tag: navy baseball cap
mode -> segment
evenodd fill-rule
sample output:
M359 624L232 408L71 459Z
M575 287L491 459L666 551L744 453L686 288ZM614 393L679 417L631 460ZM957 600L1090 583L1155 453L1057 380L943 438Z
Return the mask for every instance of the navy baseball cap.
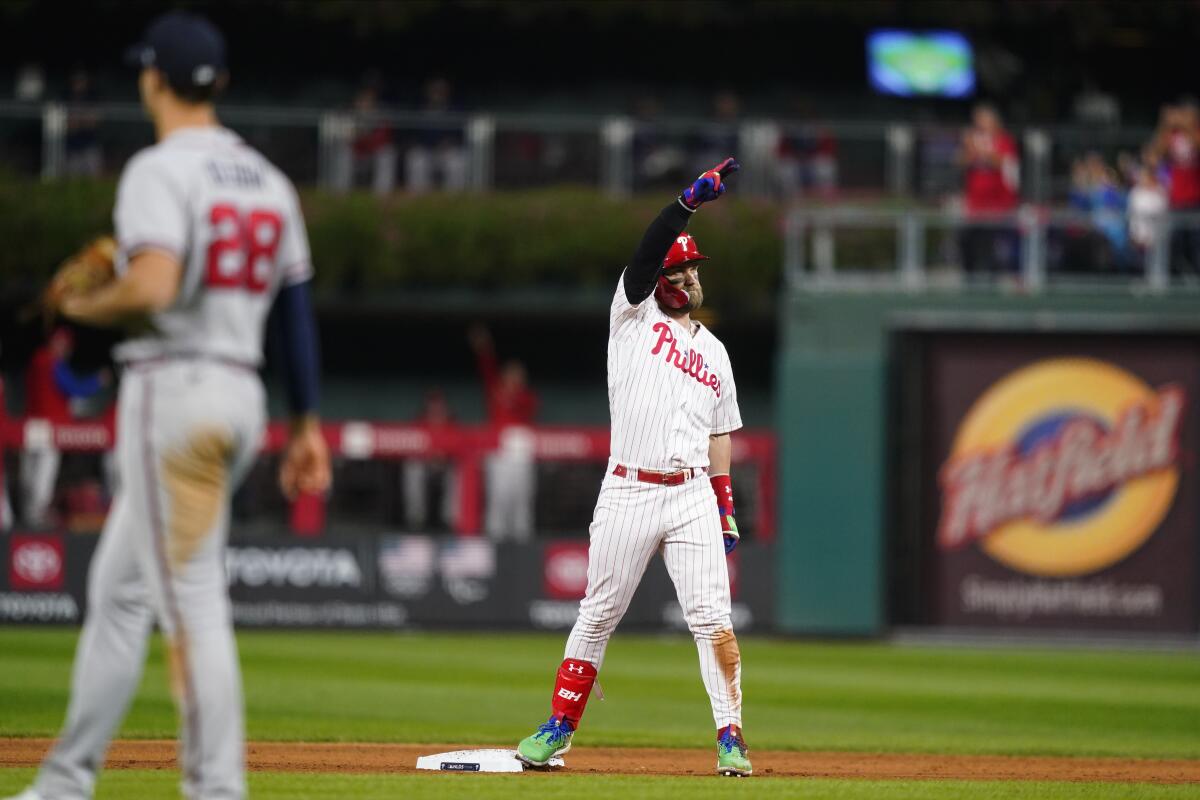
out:
M226 69L226 51L224 37L214 25L203 17L185 12L174 11L159 16L148 27L141 42L127 49L126 62L139 68L154 67L162 71L171 87L181 89L212 86Z

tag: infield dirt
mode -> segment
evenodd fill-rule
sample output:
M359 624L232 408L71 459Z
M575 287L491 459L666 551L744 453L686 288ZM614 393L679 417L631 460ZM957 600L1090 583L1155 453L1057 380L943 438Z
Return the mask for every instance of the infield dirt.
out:
M961 780L1066 781L1169 784L1200 783L1200 760L1168 760L861 753L751 750L756 776L891 780ZM253 770L277 772L364 773L413 773L417 756L459 749L479 748L483 745L257 742L248 744L248 766ZM620 748L582 746L565 755L567 772L681 776L713 774L716 750ZM176 742L169 740L124 740L113 743L108 759L109 769L174 769ZM53 741L48 739L0 738L0 767L36 767Z

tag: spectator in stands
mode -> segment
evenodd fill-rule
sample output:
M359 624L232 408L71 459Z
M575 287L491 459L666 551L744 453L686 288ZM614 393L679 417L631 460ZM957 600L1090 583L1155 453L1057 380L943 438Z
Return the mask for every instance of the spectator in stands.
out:
M67 105L67 130L65 140L65 173L69 176L79 176L98 177L103 169L102 152L98 134L100 118L94 107L96 99L89 74L81 68L74 71L70 78Z
M20 479L22 494L22 517L25 524L34 527L44 527L52 522L50 511L54 496L61 456L54 442L53 426L69 422L73 416L71 406L72 398L85 398L97 394L106 382L102 372L81 376L74 373L69 364L72 347L72 334L67 328L57 328L43 345L34 351L25 373L25 412L28 419L36 424L34 435L27 435L20 463Z
M34 103L41 102L46 88L45 70L39 63L26 63L19 68L14 79L13 98L19 102Z
M390 125L379 116L382 80L378 72L372 71L366 75L353 101L351 137L337 154L333 180L334 186L338 191L347 191L363 178L368 178L372 191L379 196L391 193L395 184L397 154Z
M1086 272L1124 271L1132 268L1132 256L1129 240L1126 213L1126 193L1114 169L1107 164L1098 152L1092 151L1072 166L1072 188L1069 198L1071 207L1089 214L1091 227L1081 235L1087 246L1079 249L1078 270Z
M1160 124L1150 147L1150 156L1165 171L1169 209L1173 213L1200 213L1200 113L1194 101L1186 100L1178 106L1164 106L1160 118ZM1170 241L1172 270L1178 273L1188 270L1200 274L1200 233L1195 222L1187 222L1173 227Z
M457 475L453 461L443 457L429 458L411 458L404 461L402 471L405 516L408 527L413 530L426 530L433 525L429 512L431 495L437 499L435 504L439 509L439 521L441 529L454 530L457 514L458 500ZM453 417L445 396L441 390L433 389L426 394L421 414L415 422L428 433L435 444L439 444L453 424Z
M817 128L806 163L806 174L808 183L817 195L826 199L831 198L836 194L838 186L838 142L833 132L829 127L822 125Z
M991 105L981 104L975 107L971 126L964 131L957 160L964 170L964 196L966 213L969 221L963 230L961 241L964 268L970 273L1014 270L1017 265L1017 239L1012 230L987 220L1000 220L1016 211L1018 204L1019 159L1014 139L1003 127L998 113Z
M538 396L528 387L525 366L517 360L507 361L502 367L498 367L492 336L485 326L475 325L468 331L468 339L476 356L483 384L489 421L497 433L497 450L488 458L485 468L486 501L485 514L485 530L492 539L526 542L532 539L536 481L535 458L535 439L531 426L538 408Z
M405 153L405 185L410 192L418 193L437 188L447 191L461 191L466 188L468 177L468 159L461 122L454 119L451 83L443 76L435 76L426 82L423 91L423 101L419 110L427 125L417 132L416 141Z
M1159 231L1169 207L1167 195L1160 182L1152 160L1148 159L1136 172L1136 182L1129 192L1128 204L1129 232L1137 263L1144 269L1147 265L1147 259L1153 248L1166 242L1159 242Z
M1116 164L1116 168L1119 178L1126 187L1133 187L1137 185L1142 167L1142 163L1136 154L1128 151L1122 151L1118 153Z
M659 124L661 109L659 101L653 94L643 93L634 101L633 114L635 127L632 145L635 168L635 184L638 188L665 183L681 182L688 173L689 162L686 150L678 139L665 135Z
M837 151L837 141L831 130L824 124L812 127L797 128L789 133L781 133L776 143L774 164L775 182L783 199L794 199L809 191L824 199L831 199L836 195L838 174Z

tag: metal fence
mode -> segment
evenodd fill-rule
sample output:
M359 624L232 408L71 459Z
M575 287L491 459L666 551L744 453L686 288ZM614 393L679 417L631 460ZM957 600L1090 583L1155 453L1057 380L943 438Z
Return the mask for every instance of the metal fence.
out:
M362 114L347 110L222 106L221 118L302 185L318 185L335 191L361 187L378 191L483 190L566 184L598 186L615 196L662 188L672 188L732 152L742 160L741 191L755 196L772 198L890 196L935 200L961 189L961 171L955 160L962 129L955 126L899 123L803 122L759 118L725 122L697 119L542 114L385 112ZM137 104L68 105L60 103L26 104L0 102L0 170L52 179L74 174L114 174L132 153L152 142L152 130ZM1028 202L1046 203L1066 195L1072 160L1094 150L1112 162L1121 152L1136 153L1152 134L1149 129L1048 127L1015 130L1020 147L1022 195Z
M1116 289L1157 293L1200 287L1200 213L1163 213L1144 221L1150 233L1139 242L1129 234L1130 220L1121 212L1087 213L1025 205L1013 214L973 218L960 212L852 207L812 208L796 207L789 211L785 223L785 279L791 288L803 291L874 289L918 291L934 288L958 289L1006 284L1023 291L1108 286Z

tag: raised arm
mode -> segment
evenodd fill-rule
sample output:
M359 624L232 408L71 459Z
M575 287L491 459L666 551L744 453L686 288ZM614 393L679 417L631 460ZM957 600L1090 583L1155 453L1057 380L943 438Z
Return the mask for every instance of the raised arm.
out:
M623 282L627 300L632 305L638 305L653 292L665 257L673 242L686 228L691 216L702 203L715 199L726 191L723 178L738 170L741 166L731 157L702 174L677 198L660 212L647 229L624 274Z

